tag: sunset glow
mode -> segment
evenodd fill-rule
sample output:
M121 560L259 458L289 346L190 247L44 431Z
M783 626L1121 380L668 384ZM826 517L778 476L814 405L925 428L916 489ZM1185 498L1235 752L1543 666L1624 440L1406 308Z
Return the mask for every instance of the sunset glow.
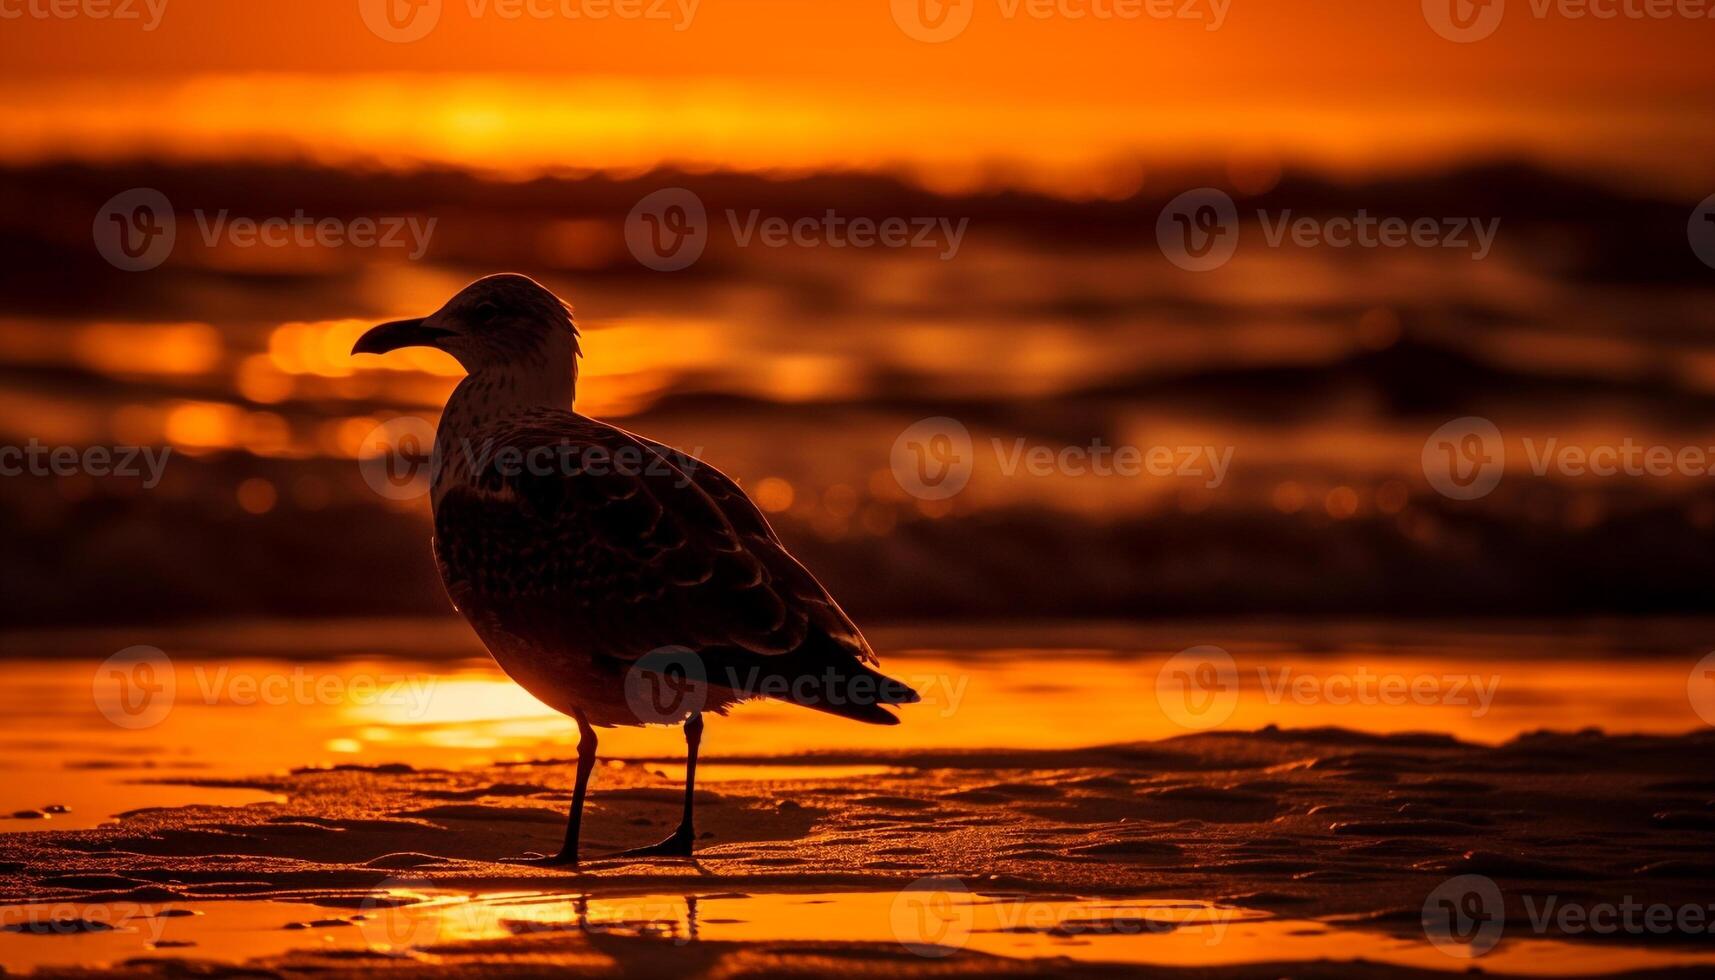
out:
M1220 980L1489 976L1665 980L1712 970L1715 716L1715 0L0 0L0 841L0 975L15 976L489 976L1098 980L1146 972Z

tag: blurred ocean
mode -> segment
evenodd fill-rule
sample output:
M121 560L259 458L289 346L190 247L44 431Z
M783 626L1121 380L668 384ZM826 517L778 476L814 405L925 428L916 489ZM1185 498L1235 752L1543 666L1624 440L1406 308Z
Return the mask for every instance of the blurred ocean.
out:
M1291 170L1233 177L1222 167L1153 173L1123 199L1079 201L1021 191L942 195L886 176L655 173L504 181L446 169L399 173L285 164L14 165L0 187L0 444L172 446L159 487L119 478L0 477L0 575L9 625L151 621L209 617L418 614L446 608L427 547L427 500L390 500L370 490L354 460L368 433L396 415L434 419L457 370L433 353L356 365L345 355L358 330L377 320L429 312L467 280L502 269L531 273L574 303L586 350L578 409L695 452L742 481L770 512L785 539L860 619L959 616L1159 616L1246 613L1409 613L1435 616L1703 612L1715 567L1715 491L1708 476L1536 476L1521 444L1715 446L1715 279L1686 245L1689 200L1508 163L1356 181ZM1493 251L1272 246L1257 211L1278 216L1368 215L1499 220ZM418 261L401 248L238 247L204 242L208 221L223 217L406 217L435 224ZM842 217L968 220L956 249L740 245L746 221L822 217L832 208ZM1232 262L1209 274L1181 271L1156 246L1156 217L1175 194L1206 184L1228 189L1245 224ZM114 269L91 246L91 219L118 188L157 188L178 215L173 255L148 274ZM1447 500L1426 481L1421 460L1431 432L1463 415L1491 419L1507 437L1507 477L1480 500ZM646 269L626 248L625 217L648 192L686 187L708 208L710 237L701 261L679 272ZM1008 463L1020 451L1090 447L1204 447L1231 457L1222 476L1041 474ZM972 435L975 459L967 489L946 501L907 494L890 465L895 440L915 421L956 418Z

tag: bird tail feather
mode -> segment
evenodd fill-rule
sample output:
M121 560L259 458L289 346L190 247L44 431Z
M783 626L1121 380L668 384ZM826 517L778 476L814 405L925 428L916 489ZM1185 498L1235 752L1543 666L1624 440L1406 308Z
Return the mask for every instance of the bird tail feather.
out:
M719 657L723 662L710 678L745 698L765 697L783 701L857 721L881 725L897 725L900 719L883 706L920 703L921 695L905 683L885 675L848 655L819 657L800 653L776 657L755 655Z

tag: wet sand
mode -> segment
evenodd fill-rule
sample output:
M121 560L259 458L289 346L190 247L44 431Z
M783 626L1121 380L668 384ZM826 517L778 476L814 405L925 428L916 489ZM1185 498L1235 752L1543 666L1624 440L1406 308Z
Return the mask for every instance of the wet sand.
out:
M1039 720L1020 715L1011 745L869 745L863 729L801 713L826 741L766 744L771 707L755 706L710 722L696 861L607 861L600 856L663 837L678 816L677 757L635 749L673 743L671 731L616 746L593 779L580 870L541 870L498 863L500 858L557 844L572 781L569 746L554 728L508 737L467 703L480 668L441 664L444 678L465 677L464 711L437 701L441 720L405 742L365 746L346 761L274 768L263 744L302 753L305 739L357 739L328 728L329 707L277 706L298 713L308 730L290 731L260 707L187 705L139 742L164 745L176 723L201 732L204 715L226 720L225 744L259 746L252 771L239 759L125 776L185 793L251 793L240 806L213 798L136 810L82 829L56 830L53 817L0 835L0 963L11 969L181 972L191 960L219 975L246 963L285 975L394 971L448 976L522 974L549 964L574 974L665 971L694 977L855 969L886 974L1114 975L1140 964L1200 977L1447 975L1473 966L1495 975L1704 975L1715 963L1710 931L1692 925L1607 934L1541 910L1626 905L1708 909L1715 896L1715 783L1710 766L1715 731L1703 725L1652 735L1528 731L1482 740L1470 734L1363 731L1332 724L1211 731L1115 742L1099 722L1020 749ZM1501 900L1492 917L1503 937L1438 934L1424 919L1444 883L1472 874L1493 881ZM1008 701L998 673L971 668L966 709L978 720ZM1163 656L1132 662L1138 717L1163 713L1152 686ZM1504 673L1496 710L1538 701L1562 718L1577 715ZM492 741L486 762L443 742L447 735ZM1425 672L1429 662L1372 652L1364 662ZM1386 717L1322 704L1326 721ZM1079 695L1070 682L1036 697L1058 705ZM1044 653L1012 650L1001 661L1042 665ZM929 663L912 654L888 660L907 674ZM344 720L358 732L384 727L361 712ZM1686 662L1676 664L1682 712Z

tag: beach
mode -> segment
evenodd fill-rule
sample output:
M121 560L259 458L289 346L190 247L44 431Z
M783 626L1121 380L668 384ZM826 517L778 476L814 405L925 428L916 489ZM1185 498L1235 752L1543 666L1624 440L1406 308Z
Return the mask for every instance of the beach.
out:
M556 846L570 793L575 729L514 689L458 632L430 622L290 630L262 626L224 631L238 656L224 662L178 656L172 709L136 729L113 725L62 665L30 669L39 643L106 643L108 636L19 635L8 647L29 696L5 736L16 770L34 747L56 759L9 783L5 805L40 815L5 822L0 961L9 971L322 975L385 969L437 976L506 975L550 964L575 974L610 975L667 965L692 976L813 973L838 965L886 975L1103 975L1144 966L1172 975L1209 977L1438 975L1479 967L1492 975L1693 975L1715 963L1706 922L1715 795L1707 764L1715 734L1661 679L1691 668L1672 648L1696 623L1548 634L1517 623L1472 630L1352 624L1140 627L1115 624L1036 629L1036 646L990 647L984 629L885 628L878 633L888 667L926 693L897 728L869 728L779 705L748 704L710 722L699 782L696 859L604 860L602 856L655 839L676 823L683 767L675 730L606 730L584 824L584 862L577 870L518 867L500 859ZM1187 699L1171 678L1192 658L1231 657L1232 698ZM389 655L377 638L443 638L432 658ZM1573 717L1566 700L1581 700L1593 727L1548 732L1536 720ZM170 632L168 647L194 651L222 630ZM1441 907L1478 912L1466 930L1442 928ZM1481 878L1499 895L1473 898L1458 890ZM1163 646L1198 632L1224 645ZM126 806L158 792L172 805Z

